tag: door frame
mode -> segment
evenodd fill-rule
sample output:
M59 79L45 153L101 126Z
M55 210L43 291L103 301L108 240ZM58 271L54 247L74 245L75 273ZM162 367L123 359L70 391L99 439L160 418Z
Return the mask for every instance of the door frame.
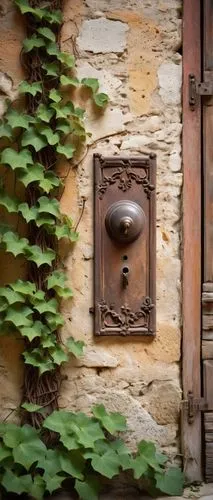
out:
M189 105L189 73L195 74L197 81L201 81L201 31L200 0L185 0L183 4L183 92L183 134L182 138L183 156L183 261L182 288L182 314L183 318L182 347L182 371L183 399L187 400L190 390L195 398L201 398L201 359L200 355L201 345L201 223L201 107L199 101L193 111ZM202 480L202 445L201 412L197 412L193 422L189 423L187 417L187 411L182 411L181 434L182 450L186 479L191 482Z

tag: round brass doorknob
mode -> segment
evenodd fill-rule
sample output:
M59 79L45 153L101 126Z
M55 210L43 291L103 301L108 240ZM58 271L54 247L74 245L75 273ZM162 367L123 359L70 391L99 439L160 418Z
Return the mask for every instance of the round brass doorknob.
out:
M129 243L133 241L139 237L144 228L146 218L143 209L135 202L127 200L122 200L112 204L109 208L106 214L105 221L106 228L108 233L111 238L119 242L124 243Z

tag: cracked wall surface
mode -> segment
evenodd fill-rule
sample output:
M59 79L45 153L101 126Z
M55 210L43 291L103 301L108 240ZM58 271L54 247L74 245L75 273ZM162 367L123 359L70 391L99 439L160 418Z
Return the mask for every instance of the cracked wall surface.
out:
M180 201L182 181L181 162L181 0L66 0L64 7L64 22L61 35L62 49L77 54L77 74L80 78L91 77L100 78L100 90L109 93L110 103L104 113L95 111L89 99L85 100L78 91L74 91L77 101L86 105L88 111L86 120L87 130L92 133L86 150L68 175L61 205L63 211L72 216L76 223L85 207L79 225L80 239L64 260L69 280L74 292L74 298L63 303L65 326L62 333L64 338L71 335L77 339L83 339L87 345L84 357L78 361L73 359L64 368L66 379L63 384L60 402L62 407L88 411L93 403L104 403L109 410L119 411L127 416L129 427L126 439L132 449L141 438L151 439L169 452L173 459L179 452L179 408L181 397L180 368L181 314L181 267L180 252L181 206ZM155 340L144 340L105 338L95 340L93 334L93 320L89 310L93 303L93 190L92 157L95 152L108 155L139 154L153 151L157 154L157 332ZM0 109L2 113L6 95L13 99L16 94L18 81L23 78L19 61L19 56L23 34L19 17L13 8L11 1L3 1L0 11L2 30L0 34ZM20 349L15 340L1 340L3 347L0 363L1 386L0 391L4 404L0 409L4 416L7 408L18 406L20 398L21 374ZM69 165L65 163L60 166L66 172Z

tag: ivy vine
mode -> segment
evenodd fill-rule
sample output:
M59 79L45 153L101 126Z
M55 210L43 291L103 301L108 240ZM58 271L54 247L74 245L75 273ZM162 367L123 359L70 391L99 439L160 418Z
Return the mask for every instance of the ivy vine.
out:
M28 262L29 281L18 281L0 288L1 334L18 333L25 339L26 349L23 354L25 365L24 401L46 406L52 411L57 405L57 398L60 385L60 365L69 359L67 355L83 349L83 344L70 338L64 347L59 341L58 329L63 325L64 321L60 311L60 300L71 297L73 293L66 283L66 276L62 268L58 251L58 241L65 239L72 243L76 241L78 237L70 217L61 213L59 201L62 180L54 173L58 157L63 157L69 162L87 137L84 124L85 110L75 106L74 102L67 97L68 90L82 85L90 89L95 105L101 108L108 103L108 95L99 92L99 82L92 78L84 79L80 82L73 73L75 62L74 56L61 51L57 40L59 28L62 21L61 10L56 8L60 1L51 2L44 8L41 1L14 0L21 13L25 15L28 35L23 43L22 60L28 78L19 85L19 92L24 95L25 101L24 109L10 102L0 126L0 138L3 139L0 161L4 168L0 190L0 205L10 214L16 214L24 220L28 227L28 238L21 237L15 229L4 224L0 227L1 248L15 257L22 255ZM25 200L8 194L6 180L9 169L13 172L16 192L20 183L25 187ZM38 426L42 423L40 416L26 414L24 418Z
M79 107L68 97L71 89L81 86L88 88L95 107L104 108L108 102L108 95L99 92L99 81L94 78L85 78L80 82L75 74L75 57L60 50L58 39L59 31L62 20L61 0L13 0L26 21L27 37L23 43L21 58L26 74L26 80L19 84L20 99L14 103L8 102L7 109L0 124L0 161L2 168L0 191L0 205L5 214L5 219L0 226L0 247L4 252L12 254L14 258L21 256L27 261L28 275L26 280L19 279L0 287L0 335L18 335L22 337L25 345L23 356L25 366L23 396L20 412L23 426L7 422L0 424L0 483L3 494L26 494L36 500L40 500L67 484L70 490L74 488L81 500L97 500L102 476L110 479L123 470L131 470L135 479L144 478L144 488L154 494L158 491L176 495L182 492L183 476L179 468L166 466L167 457L157 452L154 444L145 441L139 442L137 454L132 454L120 438L120 433L127 430L125 418L117 413L108 413L102 404L92 408L92 416L58 410L58 394L61 382L60 365L68 360L70 353L77 357L82 355L85 344L70 337L65 345L61 342L59 332L64 323L60 308L61 299L68 299L72 297L60 257L59 242L64 239L73 244L78 238L72 219L61 212L59 200L63 189L63 182L56 170L58 158L63 157L70 168L73 158L88 138L84 123L85 110ZM16 215L27 226L27 234L24 238L19 231L19 223L16 228L10 223L12 215ZM11 177L15 188L11 194ZM24 197L17 194L24 191Z

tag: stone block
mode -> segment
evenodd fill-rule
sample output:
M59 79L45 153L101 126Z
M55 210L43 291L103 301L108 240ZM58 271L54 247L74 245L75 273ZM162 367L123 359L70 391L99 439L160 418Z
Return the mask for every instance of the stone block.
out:
M96 368L116 368L119 364L119 360L115 357L111 355L110 354L107 350L101 347L87 347L85 351L85 355L76 362L77 366L82 366Z
M105 18L101 18L97 19L85 20L82 24L79 36L77 39L79 49L87 52L100 53L121 53L125 50L126 46L126 33L128 30L128 25L119 21L112 21Z
M179 416L180 404L182 393L179 386L170 381L166 382L162 382L154 381L147 394L141 400L144 408L150 413L157 423L161 425L165 425L178 422Z
M181 65L174 64L173 62L165 62L161 64L158 70L159 88L160 86L159 93L164 103L168 105L176 105L180 104L181 100L182 73L182 69Z

